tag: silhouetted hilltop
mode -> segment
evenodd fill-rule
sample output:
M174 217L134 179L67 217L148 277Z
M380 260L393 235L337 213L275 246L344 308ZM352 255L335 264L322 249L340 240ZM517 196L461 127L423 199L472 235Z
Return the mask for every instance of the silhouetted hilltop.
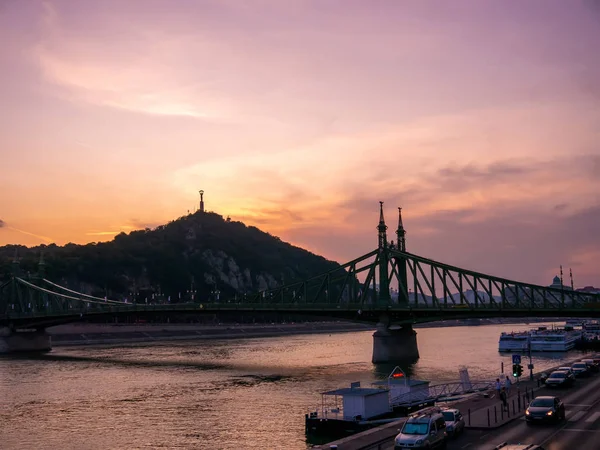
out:
M11 272L12 263L16 250L19 258L21 274L36 273L42 250L44 255L46 278L79 291L110 298L136 297L138 302L151 301L152 296L171 297L171 301L189 300L193 294L197 300L208 296L230 298L304 279L338 267L337 263L285 242L252 226L247 226L241 222L224 220L219 214L198 212L155 228L119 234L110 242L83 245L69 244L64 246L44 245L32 248L14 245L0 246L0 279L7 279Z

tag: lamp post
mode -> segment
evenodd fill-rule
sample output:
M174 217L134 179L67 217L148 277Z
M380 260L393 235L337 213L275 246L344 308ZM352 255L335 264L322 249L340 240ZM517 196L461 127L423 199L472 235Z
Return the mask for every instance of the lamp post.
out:
M528 367L530 371L530 381L534 381L533 370L534 367L532 362L531 347L531 341L529 338L528 343L528 349L529 363Z

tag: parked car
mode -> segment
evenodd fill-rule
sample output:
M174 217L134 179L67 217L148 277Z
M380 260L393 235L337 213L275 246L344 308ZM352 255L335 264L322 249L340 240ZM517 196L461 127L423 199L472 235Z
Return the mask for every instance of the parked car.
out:
M586 377L590 375L590 372L586 363L581 362L577 362L577 363L572 364L571 368L576 378L582 377Z
M540 396L533 399L525 411L526 424L549 422L558 422L565 419L565 407L562 401L558 397L548 396Z
M570 371L558 370L553 372L552 372L546 380L545 385L549 387L567 387L572 386L575 382L575 377Z
M420 448L424 449L437 448L445 448L447 443L446 422L439 408L431 408L428 410L420 411L409 417L404 424L400 432L396 437L394 443L394 449L397 450L411 448Z
M458 409L452 408L453 409L447 408L449 409L443 409L442 412L446 425L446 432L449 437L453 437L463 432L465 427L465 422L463 417L461 413Z

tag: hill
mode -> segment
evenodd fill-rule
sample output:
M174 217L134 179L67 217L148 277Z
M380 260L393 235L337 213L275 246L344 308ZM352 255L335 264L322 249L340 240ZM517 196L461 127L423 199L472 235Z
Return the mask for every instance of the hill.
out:
M241 222L225 220L218 214L207 212L197 212L153 229L148 229L119 234L110 242L83 245L69 244L64 246L46 245L30 248L14 245L0 246L0 280L9 278L15 251L19 256L21 272L37 273L40 254L44 253L46 278L79 291L109 298L134 298L139 302L158 297L184 301L196 298L220 297L229 298L301 280L338 267L337 263L285 242L252 226L247 226Z

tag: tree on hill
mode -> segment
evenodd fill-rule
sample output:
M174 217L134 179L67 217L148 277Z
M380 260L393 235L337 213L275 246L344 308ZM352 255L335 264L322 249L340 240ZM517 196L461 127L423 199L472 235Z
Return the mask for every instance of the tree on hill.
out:
M337 263L285 242L252 226L247 226L241 222L225 220L219 214L198 212L154 228L118 234L112 241L82 245L68 244L64 246L44 245L31 248L15 245L0 246L0 281L10 278L15 254L18 254L20 273L36 273L41 253L44 257L46 278L77 291L110 298L129 298L140 302L151 301L159 295L174 301L207 298L217 296L229 298L302 280L339 267Z

